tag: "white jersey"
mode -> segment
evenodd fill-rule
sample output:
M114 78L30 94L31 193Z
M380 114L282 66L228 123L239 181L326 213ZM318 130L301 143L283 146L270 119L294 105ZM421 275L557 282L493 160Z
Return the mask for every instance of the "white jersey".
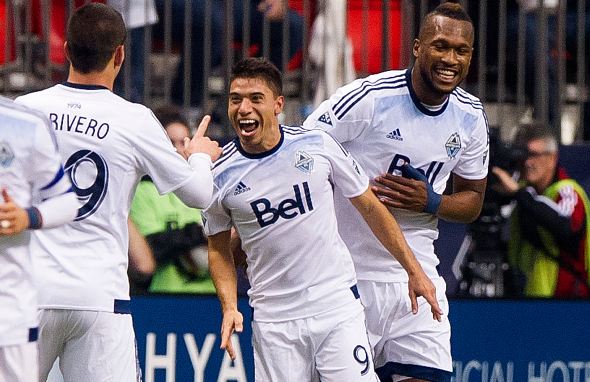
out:
M351 291L356 282L351 255L338 233L333 198L333 184L338 185L345 197L352 198L360 195L368 189L368 178L354 160L332 137L320 130L305 131L300 128L281 126L281 139L279 144L270 151L256 155L245 153L236 140L226 145L214 168L214 200L204 212L206 234L210 235L229 230L234 224L242 240L242 247L247 254L250 305L254 308L254 319L258 321L283 321L310 317L349 303L356 298Z
M39 113L14 103L10 100L0 97L0 189L6 188L15 203L23 208L29 207L37 200L44 200L64 193L71 189L71 184L64 172L53 134L48 126L48 121ZM29 251L30 231L26 230L16 236L0 237L0 346L16 345L28 342L30 333L33 340L37 325L36 312L36 296L31 258ZM0 196L0 203L4 202Z
M129 286L127 274L128 256L128 242L127 219L132 197L139 179L145 174L150 175L160 193L172 192L183 184L193 173L191 167L175 150L161 125L147 107L128 102L102 86L88 86L66 83L20 97L16 101L41 110L48 117L54 130L65 165L82 206L73 222L57 228L35 232L32 242L32 250L41 271L37 276L40 292L39 298L40 308L50 308L124 312L129 298Z
M304 122L305 128L318 128L328 131L357 159L371 179L386 172L400 175L400 167L407 161L414 167L424 172L436 193L443 193L451 172L466 179L477 180L487 177L488 161L488 132L487 121L481 101L457 87L438 111L432 111L419 102L411 86L410 69L385 72L357 80L341 88L331 97L320 105ZM352 254L359 279L379 281L407 281L407 274L375 237L356 210L336 192L335 200L340 232ZM402 228L405 238L427 275L432 278L438 276L436 268L439 262L434 252L433 242L438 238L437 218L430 214L392 208L392 213Z

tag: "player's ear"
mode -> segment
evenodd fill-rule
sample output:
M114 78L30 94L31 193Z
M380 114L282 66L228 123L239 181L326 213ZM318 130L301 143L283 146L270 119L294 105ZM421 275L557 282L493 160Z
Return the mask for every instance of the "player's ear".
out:
M117 47L114 54L114 63L116 67L122 66L124 61L125 55L124 45L121 45Z
M275 111L274 109L275 115L278 115L282 113L284 105L284 96L280 95L282 96L278 96L275 102Z
M67 60L71 62L68 51L68 45L67 41L65 41L63 47L65 56Z
M419 51L421 43L419 39L414 39L413 45L413 49L412 51L415 58L417 58L419 54Z

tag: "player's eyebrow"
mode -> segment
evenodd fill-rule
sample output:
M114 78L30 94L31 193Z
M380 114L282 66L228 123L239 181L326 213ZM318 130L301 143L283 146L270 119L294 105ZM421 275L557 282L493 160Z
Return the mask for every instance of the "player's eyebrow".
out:
M260 96L264 96L264 93L262 92L243 93L235 92L230 92L229 95L231 97L237 96L240 97L245 97Z

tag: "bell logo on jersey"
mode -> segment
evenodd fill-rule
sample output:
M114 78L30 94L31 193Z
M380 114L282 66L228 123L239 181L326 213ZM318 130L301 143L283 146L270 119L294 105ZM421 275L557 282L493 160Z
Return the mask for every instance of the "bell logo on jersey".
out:
M279 218L292 219L299 215L301 215L314 210L308 183L304 182L302 185L304 193L305 204L302 195L301 190L299 185L293 185L295 197L294 199L286 199L280 202L276 208L272 206L271 202L265 198L258 199L250 203L253 211L261 228L271 225L277 222Z
M9 144L3 141L0 141L0 165L5 168L10 166L15 156Z

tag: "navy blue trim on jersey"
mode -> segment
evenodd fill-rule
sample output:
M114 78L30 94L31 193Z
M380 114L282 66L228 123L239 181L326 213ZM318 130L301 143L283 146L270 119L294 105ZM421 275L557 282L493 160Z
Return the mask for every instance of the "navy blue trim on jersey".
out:
M115 299L114 302L114 307L113 312L119 314L131 314L131 305L130 300L123 300Z
M280 134L280 139L278 143L274 147L269 150L259 153L249 153L244 150L241 145L238 138L234 139L235 142L238 149L243 156L250 159L260 159L273 154L282 146L284 140L284 136L283 127L279 124Z
M395 374L401 375L427 381L436 382L450 382L452 374L451 372L440 369L430 367L414 365L404 364L396 362L388 362L384 365L376 369L376 372L381 382L392 381L391 376Z
M74 83L66 81L67 82L61 83L65 86L78 89L87 90L111 90L107 87L102 85L96 85L82 84Z
M471 106L473 109L478 110L483 110L483 106L482 104L475 101L466 97L455 91L454 91L450 94L454 95L458 102Z
M224 146L221 156L214 162L213 169L215 169L216 168L227 160L234 154L239 151L238 150L236 144L236 142L237 138L235 139Z
M300 126L291 126L281 125L281 127L284 133L288 133L292 135L300 135L309 132L309 130L304 128Z
M351 285L350 289L352 292L356 300L360 298L360 293L359 293L357 285L356 284L352 286Z
M39 333L38 327L33 327L35 328L29 328L28 337L28 342L36 342L38 339L38 331Z
M350 92L339 100L333 107L333 111L336 118L341 119L359 102L369 93L373 91L387 89L394 89L401 88L406 86L406 80L403 74L399 74L392 77L381 78L374 82L364 81L359 88L357 88ZM347 107L345 106L350 103Z
M424 114L430 116L437 116L442 114L446 109L449 103L449 96L446 100L442 107L438 110L432 111L426 108L420 101L416 94L411 81L411 73L413 69L407 69L406 73L406 77L410 95L415 106Z
M42 191L48 190L49 189L59 182L63 177L65 173L63 168L64 167L60 166L53 180L45 186L40 189Z

